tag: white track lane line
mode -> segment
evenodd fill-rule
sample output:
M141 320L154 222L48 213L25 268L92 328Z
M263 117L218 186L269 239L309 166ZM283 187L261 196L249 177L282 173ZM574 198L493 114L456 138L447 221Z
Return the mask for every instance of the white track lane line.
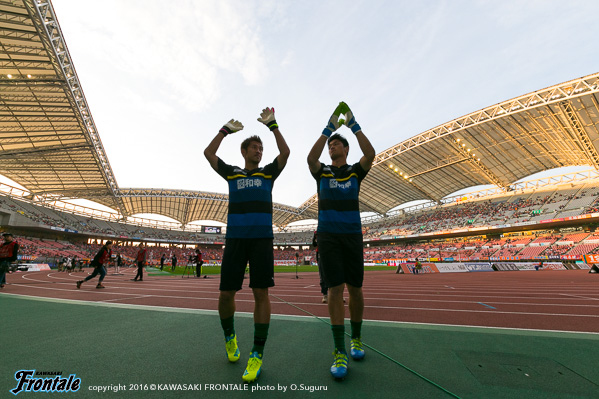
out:
M581 335L587 335L593 339L599 339L599 333L595 332L573 331L538 329L501 327L469 325L434 323L411 322L380 320L364 319L364 321L375 324L407 326L412 328L421 326L423 328L449 328L469 330L477 330L509 334L538 334L552 336L556 334L572 335L574 337ZM20 294L2 293L7 296L22 297L26 299L48 302L77 304L87 306L101 306L169 312L218 315L217 310L208 310L174 307L168 307L152 305L142 305L108 302L97 302L67 299L40 297ZM316 320L313 316L280 314L272 314L273 317L285 319ZM237 311L236 314L244 317L253 318L253 313Z
M599 301L599 298L593 298L581 296L576 295L566 294L560 293L559 295L567 296L571 297L587 299L592 300Z
M99 301L96 302L109 302L125 300L136 299L146 298L153 297L150 295L141 295L143 296L139 296L124 298L120 298L110 299Z
M595 305L563 304L537 304L528 302L524 303L517 303L489 301L488 298L511 299L531 299L530 297L510 297L500 296L494 297L488 296L484 296L486 303L493 304L515 305L552 306L595 307ZM170 288L166 289L162 286L159 288L150 288L146 285L142 286L137 286L129 284L125 287L115 286L111 283L111 288L120 289L151 291L166 292L188 292L188 290ZM419 299L410 298L410 302L436 302L459 303L472 303L472 300L460 301L451 300ZM406 300L401 295L397 298L383 298L365 297L365 300L370 301L376 300L385 301L401 301ZM287 290L285 292L276 294L283 297L293 297L298 296L307 297L303 291L297 291L298 295L294 295ZM476 299L482 298L478 296L471 296L461 295L457 294L451 295L437 295L442 297L453 296ZM149 295L151 296L167 298L198 298L196 297L166 296L168 295ZM29 281L42 282L50 282L45 280L39 280L23 275L22 278ZM51 282L51 283L71 286L76 280L67 280L70 282ZM533 297L532 299L539 300L559 299L555 297L547 298L541 298ZM573 298L564 298L572 301L585 299L569 295ZM201 293L219 293L216 289L215 291L204 291ZM136 293L120 293L123 295L140 295ZM253 295L248 291L244 293L238 293L241 295ZM320 298L320 294L316 294L308 297ZM406 294L414 296L418 294ZM214 300L214 298L204 298L207 299ZM271 289L275 293L276 289ZM435 294L427 296L436 296Z
M467 312L486 313L496 313L522 315L540 315L547 316L570 317L584 317L599 318L599 315L582 315L572 314L550 313L526 312L513 312L490 310L475 310L457 309L435 308L400 307L390 306L365 306L366 308L370 308L408 310L431 311ZM216 298L209 298L187 297L176 296L154 295L149 295L154 298L165 298L188 299L194 299L219 300ZM13 284L15 285L41 289L72 292L73 290L62 289L47 287L34 287L27 285ZM139 296L139 294L131 294L119 292L107 292L103 290L95 293L114 295L130 295ZM294 304L301 305L313 305L322 306L322 304L312 303L294 302ZM31 281L44 282L48 282L43 280L35 280L30 278L26 278L26 274L21 277ZM239 300L242 302L253 302L253 300ZM60 284L68 284L66 283L57 283Z

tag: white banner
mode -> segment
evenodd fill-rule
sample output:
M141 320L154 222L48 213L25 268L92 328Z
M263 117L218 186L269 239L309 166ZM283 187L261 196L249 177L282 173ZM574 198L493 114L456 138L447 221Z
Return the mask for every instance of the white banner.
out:
M452 272L468 272L468 270L466 266L462 263L436 263L437 268L441 273Z
M19 264L18 267L19 270L28 271L47 271L51 270L50 266L47 264Z
M535 270L535 266L537 266L540 264L537 262L534 263L530 262L526 262L522 263L517 263L515 264L516 266L519 270Z
M542 270L567 270L564 265L560 262L545 262L544 261Z
M296 265L296 260L274 260L274 265L279 266L283 266Z
M492 267L490 263L470 263L466 264L467 269L472 272L476 272L493 271Z

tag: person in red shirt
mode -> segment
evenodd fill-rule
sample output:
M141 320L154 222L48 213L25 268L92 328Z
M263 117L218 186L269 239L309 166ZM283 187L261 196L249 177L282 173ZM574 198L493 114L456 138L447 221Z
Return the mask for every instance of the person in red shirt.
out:
M19 244L15 241L11 233L6 232L2 234L4 241L0 246L0 289L5 287L6 281L6 274L8 271L11 262L16 261L19 248Z
M81 285L85 282L93 278L99 274L100 275L98 283L96 288L101 289L106 288L102 284L102 282L107 273L103 264L110 260L112 253L111 249L113 244L112 241L107 241L102 247L89 265L94 266L94 271L87 277L83 280L77 281L77 289L80 289Z
M139 277L139 281L143 281L143 269L145 265L146 261L146 256L147 250L143 243L139 243L139 250L136 259L138 270L137 274L133 281L138 281Z

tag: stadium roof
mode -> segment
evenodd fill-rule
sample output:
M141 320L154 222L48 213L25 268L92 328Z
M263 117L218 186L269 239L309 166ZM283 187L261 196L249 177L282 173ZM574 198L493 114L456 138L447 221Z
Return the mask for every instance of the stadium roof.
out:
M48 4L31 0L25 1L0 1L0 173L12 179L38 196L53 195L85 198L90 192L107 197L112 208L120 208L115 196L116 182L95 126L59 27Z
M74 198L89 199L111 207L125 216L141 213L155 213L168 216L184 224L197 220L226 221L228 195L178 190L119 188L111 168L50 2L31 0L0 1L0 172L26 188L40 201ZM362 184L360 202L362 211L384 214L401 204L417 200L440 200L451 193L473 186L490 184L503 188L526 176L557 167L587 165L599 170L599 96L599 74L594 74L503 102L446 123L409 139L378 154L373 168ZM315 194L298 208L275 204L273 222L282 227L296 220L315 218L317 214L317 198Z
M41 201L76 198L89 199L114 209L126 216L141 213L155 213L170 217L184 224L197 220L214 220L226 222L228 195L193 191L152 189L122 189L118 186L101 141L51 4L32 0L0 1L0 173L23 186ZM273 218L275 224L306 218L313 218L317 215L310 212L300 214L296 208L275 203Z
M378 154L371 171L362 184L360 201L362 210L383 214L401 204L417 200L430 200L437 201L454 192L477 185L493 185L506 189L511 184L531 174L559 167L589 165L599 170L599 72L518 97L453 120L402 142ZM317 199L314 195L299 208L316 211Z

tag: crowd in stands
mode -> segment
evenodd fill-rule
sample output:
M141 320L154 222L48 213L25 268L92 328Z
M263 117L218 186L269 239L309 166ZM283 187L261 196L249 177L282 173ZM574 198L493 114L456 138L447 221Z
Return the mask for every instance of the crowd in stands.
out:
M365 261L381 261L386 259L421 258L429 258L444 259L451 258L455 261L464 260L474 261L492 258L509 257L517 257L521 260L537 259L541 257L558 259L563 255L571 255L576 256L595 253L599 252L599 233L582 232L571 234L561 234L549 232L525 237L508 237L497 240L485 240L464 238L462 242L454 242L450 241L430 243L404 244L389 246L374 246L365 248Z
M571 216L599 211L599 189L595 187L562 191L554 191L535 194L524 194L500 197L492 199L471 201L460 203L442 204L415 212L405 213L364 226L365 240L380 239L426 233L447 231L455 229L488 226L494 226L543 220Z
M33 260L47 260L51 263L57 263L59 258L71 258L75 256L80 259L91 260L100 249L101 244L74 243L64 241L46 240L29 237L17 237L20 247L19 254L28 256ZM177 256L178 264L184 265L195 252L195 248L184 248L173 246L167 248L158 246L147 246L148 264L159 264L163 253L166 257L166 263L170 265L173 255ZM315 258L316 254L313 248L300 250L288 248L284 249L274 249L275 260L295 260L297 254L301 261L307 256ZM120 254L125 264L133 264L139 248L138 246L121 245L115 244L112 249L114 255ZM198 245L205 262L218 262L222 261L223 251L222 246Z
M451 258L455 261L472 261L503 257L518 257L522 259L534 259L538 257L557 258L563 255L581 255L599 252L599 233L579 232L574 234L550 232L531 236L513 236L490 240L475 238L467 238L437 242L407 243L392 245L372 246L364 248L364 258L366 262L382 261L386 259L404 259L429 258L444 259ZM100 248L101 244L76 243L27 237L17 237L20 247L20 254L29 256L33 260L39 262L57 262L58 258L75 256L80 259L90 261ZM166 263L170 265L172 256L176 254L179 265L184 265L194 252L194 248L148 246L148 264L159 264L162 254L166 256ZM304 260L307 256L312 260L316 260L316 253L313 247L305 246L301 249L291 247L274 249L274 260ZM223 251L222 245L199 245L205 262L219 263L222 259ZM113 255L120 254L126 265L133 263L138 250L138 246L118 245L113 246Z
M174 241L181 242L224 242L224 234L203 234L198 232L177 230L167 230L147 227L143 227L122 223L106 221L58 211L47 207L37 206L27 202L15 200L9 197L0 196L0 209L14 212L36 223L41 227L46 226L60 228L91 235L95 234L114 237L125 237Z
M374 244L379 240L408 235L440 232L467 227L492 226L537 221L599 211L599 186L581 187L535 193L513 193L507 196L443 204L413 212L408 212L363 225L365 241ZM570 233L544 233L537 236L528 235L512 236L496 239L468 238L450 241L376 246L367 247L364 251L366 261L380 261L393 258L451 258L463 260L477 260L498 257L518 257L530 259L537 257L555 257L593 253L599 250L599 235L578 231ZM80 232L104 234L115 236L134 237L150 241L154 239L187 242L220 243L213 245L200 245L205 261L218 261L222 259L224 236L203 234L178 230L164 230L94 219L66 213L0 195L0 209L16 213L39 225L64 228ZM35 258L66 257L92 258L99 248L99 244L84 244L19 236L22 254ZM315 251L311 246L314 227L310 226L304 231L298 231L275 233L274 244L288 249L275 249L275 260L295 260L297 256L301 259L307 256L315 258ZM194 249L175 246L165 247L149 246L149 261L157 264L164 253L169 264L174 254L180 262L186 262ZM126 261L132 262L137 252L137 246L115 246L112 252L121 254ZM300 244L303 249L291 248Z

